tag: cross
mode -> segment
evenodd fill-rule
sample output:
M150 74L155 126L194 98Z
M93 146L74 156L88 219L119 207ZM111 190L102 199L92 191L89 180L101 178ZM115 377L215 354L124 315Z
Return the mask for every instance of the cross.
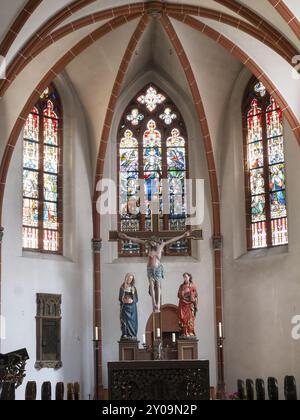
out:
M169 240L176 237L184 234L187 230L174 231L160 230L160 219L159 214L152 214L152 225L151 231L137 231L132 235L127 233L129 237L136 238L144 240ZM203 240L203 231L200 229L196 230L192 230L189 239L196 240ZM109 242L115 242L119 240L119 234L122 232L114 231L109 231Z

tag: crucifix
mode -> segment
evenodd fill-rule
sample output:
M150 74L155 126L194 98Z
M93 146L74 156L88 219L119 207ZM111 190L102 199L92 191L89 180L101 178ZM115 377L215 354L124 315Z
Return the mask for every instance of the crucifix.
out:
M116 231L109 231L109 241L114 242L120 240L127 240L145 246L148 252L147 276L149 281L149 292L152 298L153 310L152 323L153 321L153 355L154 359L161 360L163 357L163 342L162 319L160 310L161 306L161 283L164 278L164 269L161 261L163 253L165 247L184 238L188 239L199 240L203 240L203 230L169 231L160 230L160 215L156 212L152 212L152 222L151 231L140 231L134 232L134 235L128 235L124 233Z
M161 283L164 278L164 269L161 261L165 247L173 243L186 238L186 239L201 240L203 239L203 233L201 229L200 230L170 231L160 230L160 215L152 213L152 227L151 231L140 231L134 232L134 235L130 236L122 232L114 231L109 232L109 241L114 242L121 240L127 240L145 246L148 252L147 276L149 281L149 292L152 298L153 308L153 313L160 313L161 299Z

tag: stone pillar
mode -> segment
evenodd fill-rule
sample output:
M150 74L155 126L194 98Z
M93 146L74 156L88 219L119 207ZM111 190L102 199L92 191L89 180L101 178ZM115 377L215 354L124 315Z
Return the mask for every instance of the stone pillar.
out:
M95 394L94 399L98 400L103 398L103 390L102 367L102 321L101 310L102 312L101 303L101 258L100 254L102 249L102 239L98 238L94 238L92 241L92 249L94 260L94 327L93 331L94 339L95 370ZM97 328L98 337L95 337L95 332Z
M2 227L0 227L0 316L1 318L2 310L2 304L1 306L2 298L2 278L2 242L4 234L4 228ZM0 317L0 321L1 323L1 319ZM0 327L1 329L1 324Z
M212 243L214 252L215 264L215 287L216 293L215 297L216 305L216 326L217 348L217 367L218 377L217 398L221 400L225 398L225 385L224 362L224 337L223 302L222 272L222 260L223 238L222 236L214 236L212 239Z

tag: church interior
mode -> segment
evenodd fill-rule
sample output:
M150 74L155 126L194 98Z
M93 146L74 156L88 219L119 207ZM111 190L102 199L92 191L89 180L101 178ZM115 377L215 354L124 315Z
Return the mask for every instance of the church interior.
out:
M39 400L52 388L52 400L62 387L79 391L81 400L114 399L112 380L127 369L127 376L141 382L139 390L118 390L115 399L147 398L147 384L137 377L139 367L157 381L150 399L186 399L174 382L195 368L200 382L192 385L199 399L272 399L272 384L279 399L288 399L300 385L300 225L299 221L300 187L300 1L296 0L142 0L0 0L0 338L0 391L12 381L15 399L22 400L32 391ZM10 356L16 366L14 380L6 378ZM191 217L190 205L198 217ZM173 372L169 381L166 370ZM26 376L20 380L23 368Z

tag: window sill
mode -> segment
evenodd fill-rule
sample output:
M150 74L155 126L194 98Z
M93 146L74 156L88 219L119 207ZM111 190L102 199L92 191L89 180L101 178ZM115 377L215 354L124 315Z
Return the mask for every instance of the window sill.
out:
M23 251L22 254L22 258L51 261L64 262L72 263L74 262L70 259L62 255L56 254L47 253L43 253L28 251Z
M289 249L288 245L285 245L281 246L261 249L251 250L236 259L236 262L243 262L252 261L258 259L262 259L272 257L285 256L285 257L289 255Z
M191 256L164 256L162 260L163 265L164 264L173 263L199 263L199 260ZM147 257L117 257L119 258L113 260L110 264L131 264L129 263L137 264L141 264L145 265L147 262Z

